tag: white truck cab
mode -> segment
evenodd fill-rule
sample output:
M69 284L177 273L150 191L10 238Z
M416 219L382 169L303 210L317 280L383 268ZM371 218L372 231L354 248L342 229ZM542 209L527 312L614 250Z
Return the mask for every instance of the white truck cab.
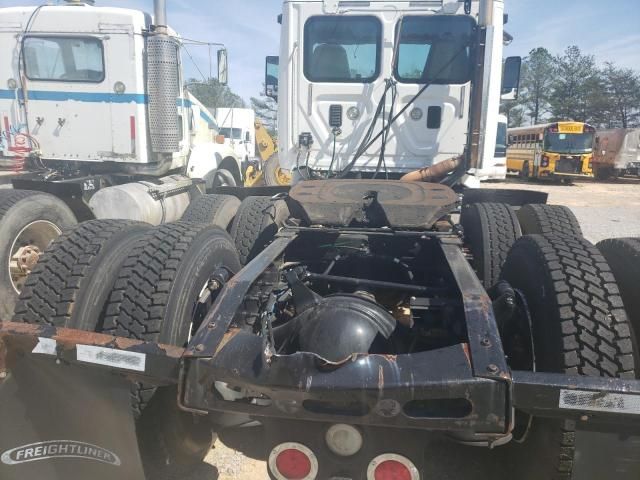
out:
M154 225L180 220L192 201L200 197L203 190L220 185L235 185L242 182L241 158L222 141L214 115L185 88L180 52L183 40L167 25L165 0L154 0L154 16L138 10L95 6L88 0L67 0L67 4L0 8L0 165L13 169L12 189L3 189L0 203L0 321L11 319L18 294L40 255L62 231L80 221L95 219L120 219L145 222ZM225 49L218 51L219 82L226 84L227 58Z
M132 9L92 6L76 1L66 5L4 8L0 9L0 70L3 74L0 91L0 118L3 132L0 148L0 157L16 157L15 144L26 137L29 154L54 167L73 164L90 169L161 175L170 172L190 175L215 170L224 160L233 161L240 172L239 159L231 149L214 142L218 132L214 116L183 87L184 81L180 54L181 38L167 26L163 36L155 32L151 15Z
M219 127L219 134L224 136L224 144L233 150L238 158L240 158L243 163L247 163L256 156L255 145L255 122L256 118L254 110L250 108L216 108L216 117Z
M308 168L325 176L350 174L394 178L470 152L475 156L475 165L479 165L484 157L494 156L498 112L501 93L504 9L503 0L485 2L482 12L477 1L432 0L419 2L378 0L363 1L311 0L295 0L283 2L280 56L267 58L266 94L279 99L279 164L286 169ZM503 93L512 92L517 86L503 85ZM485 68L474 68L479 62Z

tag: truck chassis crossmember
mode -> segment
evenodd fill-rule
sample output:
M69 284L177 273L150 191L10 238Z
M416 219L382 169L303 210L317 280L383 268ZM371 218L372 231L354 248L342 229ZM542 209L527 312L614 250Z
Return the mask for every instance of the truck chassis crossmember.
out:
M587 429L623 428L635 432L640 426L640 381L509 370L507 365L490 299L477 280L454 237L433 233L416 235L422 241L439 241L459 287L462 292L469 342L435 350L404 355L358 354L339 362L331 362L313 353L303 352L287 355L272 354L263 338L230 326L234 314L251 286L280 253L302 233L290 230L282 234L253 261L229 281L186 348L150 343L95 333L49 326L6 322L0 325L0 382L10 378L13 365L24 355L49 356L62 368L67 365L106 369L135 381L156 385L178 384L180 408L204 415L210 412L244 413L253 416L411 428L482 434L484 438L499 438L512 433L514 409L538 416L577 420ZM243 401L224 400L215 387L218 381L245 392ZM378 235L391 235L380 228Z

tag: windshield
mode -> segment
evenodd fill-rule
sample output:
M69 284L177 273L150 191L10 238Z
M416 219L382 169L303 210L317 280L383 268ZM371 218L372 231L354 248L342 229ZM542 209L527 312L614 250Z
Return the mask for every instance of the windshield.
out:
M475 23L471 18L464 16L451 16L431 15L429 16L407 16L400 21L398 26L400 30L398 56L395 68L396 77L402 82L411 83L462 84L471 80L472 63L471 58L471 47L473 43L473 35Z
M304 69L305 76L311 81L322 82L362 83L373 81L379 76L382 29L380 22L376 17L368 16L348 16L344 17L322 16L309 19L305 26Z
M225 138L232 139L241 139L242 135L242 130L239 128L221 128L219 129L220 135L226 136L225 137Z
M99 39L91 37L39 37L31 36L24 39L23 48L26 77L32 80L82 82L98 83L104 81L104 65L102 43Z
M505 157L507 150L507 123L498 123L496 143L495 156L498 157Z
M578 154L585 153L589 153L592 151L594 138L594 133L571 134L561 133L545 133L544 151L555 153Z

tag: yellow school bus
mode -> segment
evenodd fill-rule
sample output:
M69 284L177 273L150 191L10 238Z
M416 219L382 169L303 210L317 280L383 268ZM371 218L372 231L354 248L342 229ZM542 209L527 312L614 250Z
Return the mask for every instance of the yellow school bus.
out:
M595 132L595 128L585 123L579 122L558 122L548 124L508 129L507 170L511 173L517 173L522 177L549 178L593 177L593 148Z

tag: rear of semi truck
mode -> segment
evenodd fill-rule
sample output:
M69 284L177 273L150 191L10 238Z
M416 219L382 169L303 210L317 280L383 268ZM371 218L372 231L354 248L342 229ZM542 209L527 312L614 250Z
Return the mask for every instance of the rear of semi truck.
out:
M517 91L517 58L505 62L493 53L502 43L503 4L500 0L411 2L302 0L283 3L279 80L273 68L267 70L267 92L278 96L280 166L295 172L293 188L223 189L203 197L199 214L219 218L232 210L228 231L197 222L181 222L153 227L103 220L88 221L53 244L28 278L14 321L0 325L0 395L3 432L0 436L2 478L99 478L181 475L204 459L216 432L260 422L264 433L257 455L267 461L269 478L280 480L420 480L446 474L462 478L632 480L640 475L640 383L637 379L637 338L625 308L634 275L615 274L596 248L584 239L575 217L563 207L546 205L546 196L530 192L462 189L486 152L494 155L499 96ZM122 252L124 262L114 266L114 252Z

